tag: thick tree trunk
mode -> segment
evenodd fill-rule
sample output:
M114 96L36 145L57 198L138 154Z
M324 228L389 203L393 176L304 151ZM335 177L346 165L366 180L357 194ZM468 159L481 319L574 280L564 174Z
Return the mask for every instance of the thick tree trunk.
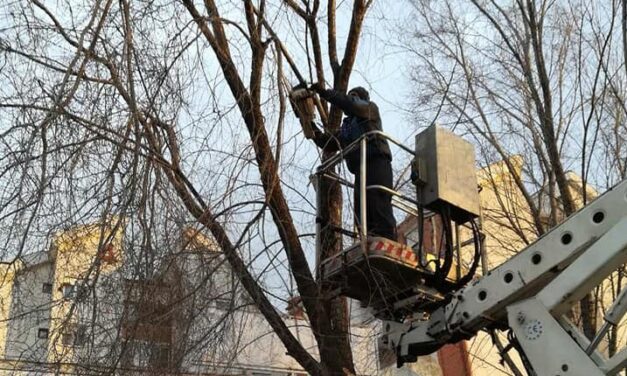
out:
M238 106L252 141L267 202L288 257L289 263L319 348L321 373L331 375L343 375L347 372L355 373L351 349L347 303L345 298L327 299L312 275L307 262L276 172L276 164L265 127L265 122L259 98L260 76L262 72L263 54L260 49L264 48L259 35L262 22L263 13L262 8L257 12L249 1L245 2L247 13L247 21L253 49L252 71L250 89L246 88L230 56L229 47L216 6L212 0L205 1L208 12L213 16L209 20L201 16L190 0L183 0L184 4L215 53L224 75ZM342 197L339 185L328 181L322 181L319 188L322 195L319 220L324 227L321 236L322 248L320 259L336 254L342 250L341 236L331 228L341 224ZM345 56L340 73L335 79L343 83L341 90L345 90L355 57L357 42L366 7L363 0L356 2ZM331 127L339 128L340 114L336 108ZM290 353L292 344L282 340ZM332 155L325 154L324 161Z
M320 350L321 362L325 370L331 374L341 372L343 368L354 374L354 368L350 343L350 332L347 299L343 297L339 297L332 299L325 299L326 291L320 291L323 298L323 308L329 319L334 332L321 338L321 346ZM318 260L323 260L342 251L343 245L341 235L333 229L342 225L342 194L340 184L323 178L319 187L321 196L320 205L320 215L318 219L321 223L320 243L321 241L320 254L316 256ZM324 161L335 153L325 153Z

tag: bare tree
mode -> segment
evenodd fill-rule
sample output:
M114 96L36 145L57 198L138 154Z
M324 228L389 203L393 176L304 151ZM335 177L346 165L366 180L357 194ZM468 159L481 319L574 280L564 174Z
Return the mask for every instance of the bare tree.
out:
M624 108L625 63L624 34L619 31L622 2L538 1L519 0L507 3L489 0L449 1L436 2L412 1L418 20L410 41L405 45L417 61L413 75L419 100L414 107L419 119L429 121L435 107L442 104L438 121L474 138L479 146L481 162L486 165L502 160L510 182L523 202L512 205L511 193L494 191L501 207L493 213L484 213L511 230L523 244L528 244L593 198L596 187L601 192L624 178ZM599 309L598 294L590 294L580 303L581 323L585 333L591 339L595 334Z
M305 82L302 71L309 67L308 81L330 82L336 90L346 90L356 57L362 25L371 0L356 0L350 5L327 1L223 1L138 2L99 0L91 4L64 0L53 7L37 0L25 3L13 2L3 5L0 41L1 65L0 180L4 188L0 197L2 255L16 260L34 247L42 250L53 229L119 217L113 228L133 229L124 244L135 266L127 273L155 280L173 253L167 234L174 225L197 223L212 235L237 279L287 349L287 353L312 375L354 373L346 301L327 298L312 270L310 232L304 231L315 220L309 215L306 226L299 223L310 204L298 192L285 168L298 165L294 148L296 131L288 126L285 114L286 82ZM275 305L288 294L299 294L316 340L317 356L303 346L289 329ZM324 225L322 257L333 254L342 249L341 236L332 230L341 222L342 195L338 186L326 183L320 187L325 194L321 218ZM340 127L341 110L323 103L318 108L321 119L330 130ZM285 291L281 298L262 279L295 283L295 291ZM346 35L336 36L337 19L350 24ZM98 276L102 264L95 261L91 270ZM107 245L106 236L101 236L99 249Z

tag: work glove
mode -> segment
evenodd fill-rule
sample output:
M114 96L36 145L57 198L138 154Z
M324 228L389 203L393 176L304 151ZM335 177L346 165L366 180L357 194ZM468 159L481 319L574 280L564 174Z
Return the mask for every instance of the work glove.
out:
M310 85L309 90L315 91L315 92L319 93L325 90L324 85L324 84L317 82Z

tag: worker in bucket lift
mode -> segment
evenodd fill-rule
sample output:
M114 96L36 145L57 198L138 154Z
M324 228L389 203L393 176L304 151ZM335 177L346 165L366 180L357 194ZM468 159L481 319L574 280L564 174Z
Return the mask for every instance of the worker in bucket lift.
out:
M368 91L362 87L356 87L350 90L347 95L334 90L327 90L321 83L314 83L310 88L330 103L340 108L346 115L338 132L323 132L313 123L312 127L314 132L314 141L318 147L328 151L337 151L346 147L369 131L382 131L382 123L377 105L370 100ZM396 241L396 223L393 213L391 201L391 194L379 189L369 189L366 195L367 230L370 235L380 236ZM387 140L376 136L367 140L366 157L366 186L375 185L381 185L392 189L393 183L393 177L391 164L392 156ZM359 207L360 199L360 147L344 155L348 169L354 176L354 203L356 223L361 224Z

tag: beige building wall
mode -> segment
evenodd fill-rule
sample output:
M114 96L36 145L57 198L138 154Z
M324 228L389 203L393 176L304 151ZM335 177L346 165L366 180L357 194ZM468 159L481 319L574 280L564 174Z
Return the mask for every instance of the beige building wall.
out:
M123 227L121 222L115 233L110 224L117 224L117 219L113 218L111 222L104 226L97 224L78 226L55 235L49 256L54 260L54 276L52 292L52 300L57 303L52 306L50 312L50 335L47 352L47 361L51 363L70 363L74 361L75 347L70 344L68 338L74 339L76 328L83 323L81 314L85 314L81 308L77 298L86 293L95 285L96 281L117 270L123 264L122 241Z
M527 204L513 177L516 175L521 176L523 160L522 156L515 156L510 159L511 170L504 162L498 162L478 171L478 179L481 191L480 195L482 208L483 230L486 235L485 245L488 261L489 269L493 269L524 249L537 239L537 233ZM475 337L468 341L472 367L473 376L502 375L510 375L511 371L500 364L501 357L489 336L484 333L480 333ZM586 184L584 196L584 183L578 175L572 172L568 172L567 177L571 193L579 209L598 196L598 191ZM550 202L546 196L536 194L533 198L539 205L544 224L549 223L548 215ZM601 287L605 302L613 302L612 290L607 282ZM520 370L524 370L517 352L512 350L509 353ZM561 221L565 219L564 215L557 214L557 220ZM502 342L507 343L502 335ZM608 347L602 344L601 348Z
M486 236L485 245L489 269L492 269L510 258L536 239L534 225L527 204L513 177L515 175L520 176L523 162L522 157L516 156L509 159L509 165L503 162L498 162L479 170L477 174L480 191L480 197L482 212L482 230Z
M519 156L511 157L509 166L503 162L494 163L478 171L477 176L480 189L480 196L482 212L482 230L485 235L484 245L487 258L488 269L491 270L510 258L525 247L535 239L531 217L524 199L513 178L514 174L521 174L523 159ZM483 331L467 342L473 376L511 375L511 371L501 363L501 357L490 336ZM508 352L522 369L521 363L515 351ZM501 342L507 343L502 335Z

